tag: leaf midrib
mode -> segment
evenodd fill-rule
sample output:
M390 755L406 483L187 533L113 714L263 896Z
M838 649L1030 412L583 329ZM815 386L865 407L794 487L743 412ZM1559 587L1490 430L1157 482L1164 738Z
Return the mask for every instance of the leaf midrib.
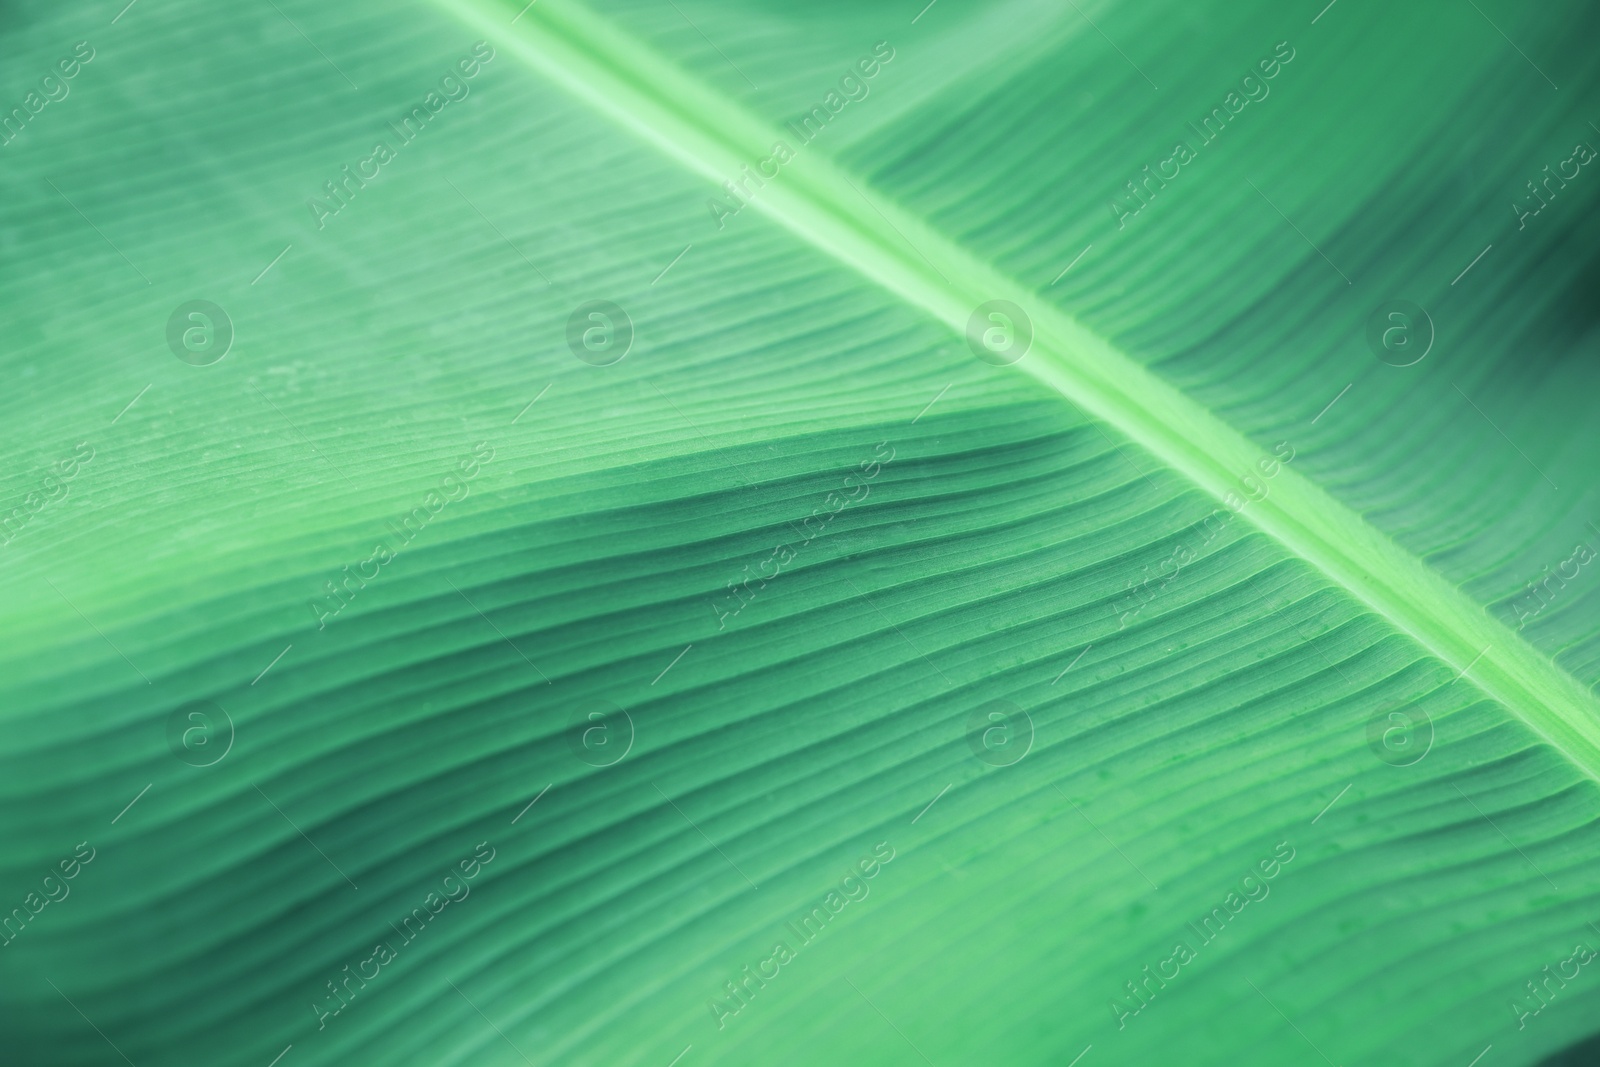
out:
M1226 423L1081 324L851 178L829 160L803 148L747 205L882 288L931 314L962 336L974 308L990 299L1008 299L1025 308L1036 326L1033 348L1016 366L1125 436L1220 502L1266 453ZM1348 507L1287 465L1269 482L1269 496L1245 508L1245 517L1448 665L1510 710L1588 776L1600 782L1600 702L1571 675ZM780 134L595 14L564 0L539 0L511 24L512 7L495 0L437 0L445 7L572 93L718 186L769 154Z

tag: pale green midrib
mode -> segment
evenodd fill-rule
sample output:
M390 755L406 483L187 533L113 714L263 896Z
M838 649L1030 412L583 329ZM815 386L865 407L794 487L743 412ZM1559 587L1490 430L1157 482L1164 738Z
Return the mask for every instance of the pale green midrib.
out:
M1085 328L887 201L881 201L822 157L719 97L680 69L571 0L541 0L510 24L520 1L507 6L496 0L437 0L486 36L718 186L768 155L779 136L799 153L748 205L882 287L935 316L961 335L976 305L1000 297L1024 306L1037 330L1032 350L1017 366L1122 433L1220 501L1265 453L1221 420ZM1358 515L1288 466L1271 479L1269 497L1245 509L1254 523L1459 672L1471 667L1470 682L1506 706L1590 777L1600 781L1600 702L1565 671ZM715 232L710 210L706 211L707 236ZM877 77L893 78L892 62ZM742 212L727 224L747 224Z

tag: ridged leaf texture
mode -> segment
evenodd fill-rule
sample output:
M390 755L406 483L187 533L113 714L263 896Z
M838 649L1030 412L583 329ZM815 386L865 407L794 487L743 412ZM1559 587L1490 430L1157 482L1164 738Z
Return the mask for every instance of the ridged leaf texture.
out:
M0 14L0 247L6 264L0 402L0 1061L52 1065L579 1064L1500 1065L1589 1062L1600 1004L1600 526L1597 480L1600 14L1591 3L972 3L885 5L538 0L12 5Z

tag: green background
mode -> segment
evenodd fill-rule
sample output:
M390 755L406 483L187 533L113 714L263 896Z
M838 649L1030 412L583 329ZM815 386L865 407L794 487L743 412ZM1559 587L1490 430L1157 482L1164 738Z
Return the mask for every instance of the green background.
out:
M1600 981L1587 967L1520 1029L1512 1003L1582 943L1600 949L1600 591L1586 566L1520 631L1518 604L1581 543L1596 549L1597 172L1588 165L1520 230L1512 205L1581 141L1600 146L1595 7L1492 2L1227 4L602 2L138 3L9 4L0 14L0 109L9 112L82 40L95 56L0 152L0 514L12 512L82 443L94 456L0 548L0 908L9 912L84 840L96 856L0 953L0 1059L23 1064L646 1064L1142 1064L1532 1064L1594 1033ZM883 841L896 859L722 1029L708 1004ZM707 204L882 41L895 58L722 229ZM1295 859L1123 1029L1108 1005L1284 841ZM309 1008L483 841L496 859L324 1029ZM1123 228L1110 203L1283 41L1295 58ZM324 630L307 607L484 441L495 456ZM495 57L321 229L306 202L361 159L482 39ZM715 609L887 442L894 461L722 629ZM969 310L993 296L1022 303L1039 331L1034 350L1009 368L977 360L962 334ZM225 359L201 368L173 358L165 333L175 307L198 298L224 307L236 333ZM1422 363L1391 367L1365 341L1373 311L1398 298L1426 308L1437 336ZM596 368L568 350L567 318L590 299L621 305L636 334L624 360ZM997 699L1027 711L1032 747L1009 767L975 758L971 715ZM1286 441L1295 459L1212 541L1195 533L1225 486ZM596 701L628 711L635 738L621 763L595 768L573 747ZM232 747L211 767L172 750L193 700L226 710ZM1369 723L1395 709L1429 718L1424 759L1370 742ZM1124 626L1120 604L1182 544L1196 555Z

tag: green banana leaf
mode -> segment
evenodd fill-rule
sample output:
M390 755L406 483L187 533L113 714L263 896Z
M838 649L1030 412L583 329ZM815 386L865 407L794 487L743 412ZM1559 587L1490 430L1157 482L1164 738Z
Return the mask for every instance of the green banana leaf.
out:
M1593 1062L1600 995L1600 483L1598 479L1600 10L1584 3L1418 2L737 4L676 0L40 4L0 8L0 252L4 256L0 514L0 1062L30 1065L602 1064L1501 1065Z

